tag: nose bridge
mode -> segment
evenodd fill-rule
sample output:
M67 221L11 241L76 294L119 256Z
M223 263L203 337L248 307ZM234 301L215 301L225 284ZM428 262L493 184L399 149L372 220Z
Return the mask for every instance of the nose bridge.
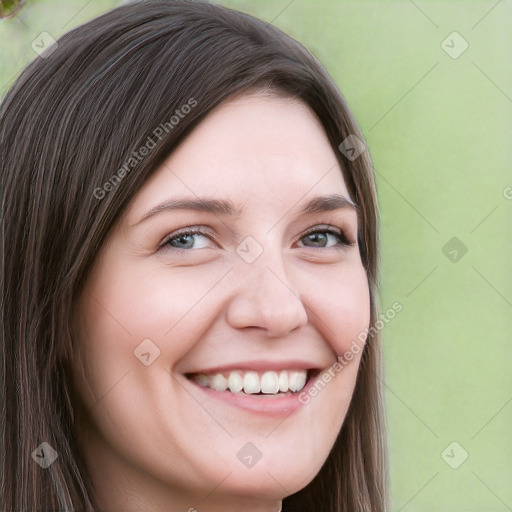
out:
M235 328L254 327L264 329L267 335L275 337L282 336L295 329L307 324L307 313L296 285L288 277L282 251L265 247L259 257L250 263L240 260L239 265L236 290L228 310L228 320Z

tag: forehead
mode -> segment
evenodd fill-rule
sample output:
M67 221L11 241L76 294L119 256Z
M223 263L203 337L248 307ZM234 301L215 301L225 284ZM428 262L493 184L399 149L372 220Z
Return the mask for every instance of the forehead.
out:
M240 204L256 204L286 208L308 194L315 195L339 193L349 198L339 163L320 122L309 106L298 100L260 93L254 93L229 100L210 113L154 173L135 197L130 213L132 221L144 209L161 200L188 195L219 197L227 197Z

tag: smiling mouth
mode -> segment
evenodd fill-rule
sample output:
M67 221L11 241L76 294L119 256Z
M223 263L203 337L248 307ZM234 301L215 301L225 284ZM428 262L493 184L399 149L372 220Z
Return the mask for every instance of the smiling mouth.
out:
M202 387L218 391L226 391L234 394L259 395L272 395L276 396L291 395L300 392L311 378L318 372L314 370L309 370L302 369L296 370L264 371L264 372L237 370L232 371L207 374L203 373L196 373L186 374L186 378L193 381Z

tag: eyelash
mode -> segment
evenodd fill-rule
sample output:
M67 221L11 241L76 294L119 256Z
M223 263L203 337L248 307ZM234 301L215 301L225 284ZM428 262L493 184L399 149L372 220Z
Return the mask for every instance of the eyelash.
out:
M312 234L323 233L327 233L332 235L338 240L338 244L342 246L348 246L352 245L346 236L344 231L338 228L334 228L329 226L319 226L306 231L300 238L301 239L307 236ZM327 249L325 248L316 248L319 249Z
M186 228L183 230L172 234L167 238L165 239L160 248L164 250L168 250L172 252L179 252L188 251L191 249L181 249L172 246L170 242L178 238L190 235L202 235L210 239L215 241L217 238L208 231L201 228ZM326 233L333 235L338 240L338 247L355 245L349 241L343 230L327 226L318 226L308 230L302 234L299 240L311 234ZM333 246L334 247L309 247L313 249L321 250L337 248Z

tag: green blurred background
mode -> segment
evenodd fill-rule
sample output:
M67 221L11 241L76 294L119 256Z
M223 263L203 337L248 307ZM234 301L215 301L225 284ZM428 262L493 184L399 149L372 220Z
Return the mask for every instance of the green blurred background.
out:
M392 511L497 512L512 510L512 128L512 1L472 1L220 0L221 4L253 14L278 26L308 47L325 65L341 89L363 130L375 165L382 217L382 272L380 298L383 313L397 300L404 308L383 330L385 358L385 387L390 458ZM31 46L44 31L54 38L122 2L109 0L28 0L16 16L0 22L0 96L4 95L23 66L38 56Z

